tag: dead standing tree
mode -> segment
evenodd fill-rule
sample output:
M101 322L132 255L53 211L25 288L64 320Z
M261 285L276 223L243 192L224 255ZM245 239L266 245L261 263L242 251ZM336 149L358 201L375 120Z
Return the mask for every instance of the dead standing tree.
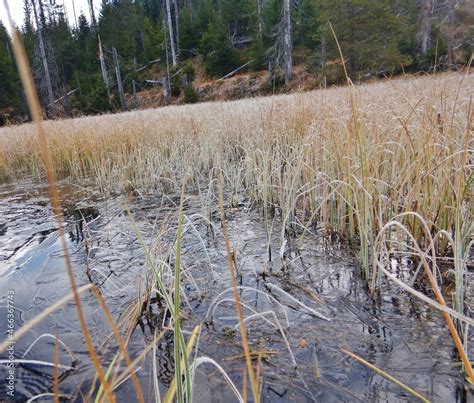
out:
M293 74L293 60L292 56L293 46L292 30L291 11L291 0L283 0L282 5L283 5L281 21L272 29L271 37L275 40L274 44L267 53L269 60L269 70L271 79L273 79L273 66L275 61L275 65L283 69L284 74L285 84L288 85L292 78Z
M92 26L96 27L95 26L97 25L96 20L95 13L94 9L93 0L88 0L88 4L91 18Z
M55 99L50 71L50 64L55 64L48 60L48 55L50 59L54 57L53 52L47 52L45 43L44 32L44 26L46 22L43 7L41 0L36 5L36 0L32 0L32 3L38 38L38 45L39 57L41 61L41 68L43 75L39 75L42 79L40 83L40 89L45 89L47 96L47 108L53 116L55 113Z
M456 26L456 0L448 0L447 4L448 8L447 13L447 26L445 29L446 40L448 49L447 61L450 65L454 64L455 60L454 53L454 42Z
M125 96L124 91L123 84L121 76L120 68L118 60L118 56L115 48L112 49L113 53L113 57L117 82L119 93L120 98L121 108L123 111L127 110L127 105Z
M180 44L179 46L180 40L179 21L179 13L178 0L173 0L174 4L175 21L176 33L176 48L177 58L179 58L180 50Z
M109 104L110 104L110 88L107 70L105 60L102 44L100 37L100 35L98 35L99 54L99 58L100 62L102 75L107 91L107 95Z
M171 96L171 81L169 63L169 56L167 40L165 34L164 38L164 42L166 59L166 74L161 81L162 82L163 92L165 104L168 104L169 101ZM166 32L166 22L164 18L163 20L163 27Z
M284 62L285 84L288 85L292 78L293 68L292 52L293 50L292 32L291 13L291 7L290 0L283 0L283 19L282 23L283 27L283 44Z
M433 4L433 0L422 0L421 11L421 30L420 34L421 50L422 55L426 56L429 49L431 45L431 26L432 22L431 20L432 16Z
M263 35L263 13L264 1L262 0L256 0L257 4L258 24L258 30L259 38L262 39Z
M165 2L166 8L168 30L170 39L170 44L172 57L172 61L173 67L177 67L177 55L175 42L173 25L172 20L171 9L170 4L170 0L166 0Z

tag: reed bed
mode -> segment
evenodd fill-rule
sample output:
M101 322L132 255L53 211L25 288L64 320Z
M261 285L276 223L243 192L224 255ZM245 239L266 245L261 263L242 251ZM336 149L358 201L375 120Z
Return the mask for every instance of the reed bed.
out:
M369 248L384 225L400 213L410 211L424 218L433 232L444 231L451 233L462 224L461 217L471 214L473 149L471 96L474 80L473 74L448 74L414 79L409 77L369 85L231 102L181 106L70 120L44 122L56 175L80 180L93 178L103 191L135 190L140 193L159 190L179 192L181 180L186 176L189 184L209 183L209 174L215 167L223 172L225 189L230 192L230 205L249 197L263 204L265 215L278 209L285 223L284 230L295 224L305 227L317 223L323 226L325 234L336 235L343 239L360 239L362 264L369 269ZM23 125L0 129L0 178L4 181L15 181L25 176L44 177L45 173L33 125ZM454 253L446 237L440 237L435 245L438 253L446 255ZM414 219L407 218L405 223L418 241L423 235L423 230Z

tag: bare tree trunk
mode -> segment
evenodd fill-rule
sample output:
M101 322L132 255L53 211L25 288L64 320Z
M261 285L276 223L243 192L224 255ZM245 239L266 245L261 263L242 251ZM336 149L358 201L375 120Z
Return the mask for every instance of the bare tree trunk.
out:
M165 104L168 104L171 96L170 72L169 65L169 59L168 44L166 38L166 34L165 36L165 43L166 65L166 75L163 79L162 82L163 92ZM163 26L165 30L166 28L166 23L164 19L163 21Z
M138 107L138 103L136 89L136 84L135 80L132 80L133 96L133 109L136 109Z
M37 9L35 1L32 2L39 40L40 55L42 62L45 77L48 96L48 107L54 114L55 108L55 100L53 92L51 79L44 43L42 29L43 31L43 26L40 22L38 16Z
M174 37L172 20L170 4L170 0L166 0L166 8L168 25L168 29L170 38L170 42L172 57L172 63L175 68L177 65L177 59L175 45Z
M9 61L12 62L13 62L12 54L11 52L10 45L8 41L6 41L5 44L7 50L8 56Z
M123 85L121 77L120 68L119 66L117 53L115 48L113 48L113 56L118 87L120 96L121 108L123 111L127 110L127 106L125 97L124 92Z
M456 0L448 0L448 24L446 36L447 41L448 55L448 60L447 60L449 64L454 64L455 60L454 53L454 34L456 19L455 10L456 4Z
M110 102L110 93L108 76L105 63L105 60L102 47L100 36L98 36L99 44L99 55L101 68L103 79L107 89L107 93L109 104Z
M164 76L162 82L163 92L164 100L166 105L169 103L171 96L169 79L168 76Z
M430 41L431 37L431 19L433 4L433 0L422 0L421 21L421 54L426 55L431 45Z
M327 53L327 42L325 36L322 36L321 41L321 58L320 63L322 68L323 67L326 65Z
M62 90L62 92L66 95L64 95L59 99L54 102L59 102L63 100L64 100L63 105L67 115L70 117L73 117L73 113L71 101L71 95L77 90L69 91L67 86L68 85L64 84Z
M262 0L256 0L257 2L258 23L258 25L259 34L260 40L263 36L263 7Z
M88 0L88 2L90 13L92 25L95 27L96 25L95 11L94 10L93 0Z
M76 13L75 4L75 0L72 0L73 13L75 24L76 29L78 29L78 22Z
M43 0L38 0L39 14L40 19L42 28L46 23L46 20L44 12L44 7L42 1ZM38 27L38 19L36 15L35 16L35 17L37 25ZM33 5L35 8L35 1L37 0L32 0Z
M291 10L290 0L284 0L283 7L284 7L283 14L283 20L284 32L283 36L284 58L284 66L285 80L285 84L287 84L291 81L292 77L292 70L293 66L292 55L292 49L293 45L292 40Z
M180 49L179 45L180 41L179 28L179 15L178 0L173 0L174 2L175 21L176 31L176 49L177 55L178 57L180 53Z

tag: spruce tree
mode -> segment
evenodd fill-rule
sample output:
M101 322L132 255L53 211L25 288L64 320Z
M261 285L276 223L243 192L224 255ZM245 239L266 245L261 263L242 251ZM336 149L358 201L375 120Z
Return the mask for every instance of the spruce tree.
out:
M229 36L228 32L219 14L215 12L212 12L210 18L210 22L207 29L202 36L199 46L199 50L203 58L206 71L210 76L222 76L237 67L237 57Z
M339 54L334 37L329 27L329 22L331 23L338 40L348 68L351 73L357 72L362 73L373 73L381 71L390 71L399 67L405 60L399 49L399 40L402 30L402 20L391 12L391 0L320 0L322 8L321 22L324 26L324 34L330 45L329 54L331 58L339 58Z
M9 34L0 20L0 125L4 124L8 121L13 118L19 117L24 111L21 93L21 87L19 77L14 63Z

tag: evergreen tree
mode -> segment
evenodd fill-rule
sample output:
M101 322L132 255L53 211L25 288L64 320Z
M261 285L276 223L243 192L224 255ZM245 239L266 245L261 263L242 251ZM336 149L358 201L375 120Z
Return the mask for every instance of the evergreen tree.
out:
M199 49L204 61L204 65L207 73L212 76L221 76L233 70L237 65L237 58L226 28L219 14L212 12L210 22L207 31L204 33L200 42Z
M160 25L156 26L153 23L148 17L145 17L144 22L143 30L144 40L144 47L145 61L151 61L160 58L164 59L165 58L163 45L164 41L164 32L160 29Z
M54 23L50 24L48 29L51 40L52 48L54 52L55 59L58 70L59 80L62 82L69 82L73 78L73 74L76 67L74 54L75 49L75 45L72 34L65 16L62 10L55 16Z
M138 3L135 4L132 0L124 0L118 1L116 0L112 2L103 1L102 7L99 20L99 31L103 44L109 48L115 47L121 58L130 61L139 54L139 50L138 41L140 29L140 23L137 11L138 7Z
M197 27L193 19L193 10L190 4L187 6L182 8L180 14L180 38L181 56L184 58L188 58L192 56L195 50L199 45L199 36L197 32Z
M296 46L303 46L314 51L319 44L320 40L320 28L321 20L315 0L302 0L299 8L295 9L294 21L295 20L294 38Z
M255 8L256 0L242 0L238 1L230 0L220 0L221 11L220 15L224 24L227 28L230 35L236 41L249 35L252 30L250 25L251 19L251 13Z
M155 25L156 25L161 21L162 17L163 4L161 0L142 0L142 6L144 11L144 15L151 20L151 22Z
M376 72L382 70L392 70L407 62L399 50L399 40L402 30L401 19L392 13L390 7L390 0L320 0L322 8L321 23L325 25L324 32L325 37L331 43L330 56L334 58L339 58L338 50L333 35L329 28L329 22L331 23L340 45L343 55L347 61L347 66L350 72Z
M398 42L398 48L405 58L405 62L404 69L407 70L416 68L416 63L419 53L419 44L417 32L420 16L420 4L419 0L398 0L393 3L393 13L399 16L400 28L401 28Z
M266 52L266 48L264 44L263 39L258 35L254 37L253 42L251 46L252 68L256 70L266 69L268 64Z
M29 56L33 53L35 38L34 39L35 32L33 22L33 18L32 13L33 15L32 6L30 0L24 0L24 4L23 8L25 19L22 28L22 33L26 50Z
M11 119L19 116L24 112L21 91L21 87L19 77L14 63L9 34L0 20L0 125L4 124Z

